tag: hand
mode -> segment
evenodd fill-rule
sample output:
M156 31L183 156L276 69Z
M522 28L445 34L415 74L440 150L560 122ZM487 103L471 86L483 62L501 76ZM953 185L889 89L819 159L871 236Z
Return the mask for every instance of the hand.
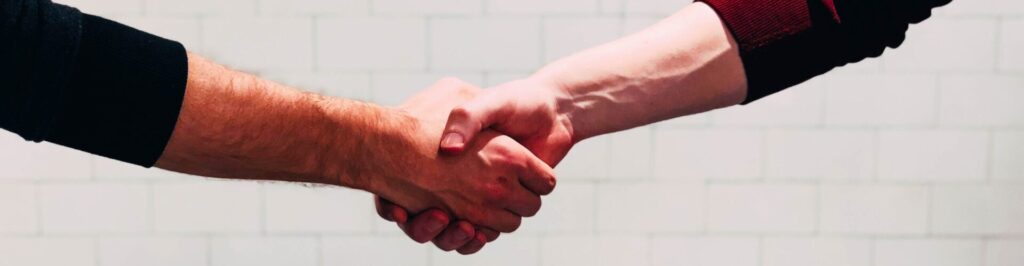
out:
M567 153L574 143L571 126L566 116L559 113L558 100L567 98L558 93L555 86L534 80L524 80L510 83L488 90L452 111L445 133L457 134L442 142L441 149L450 154L465 153L465 143L471 143L481 129L493 128L517 139L549 165L556 165ZM409 215L408 211L388 201L378 199L376 204L378 213L384 219L395 222L414 240L421 243L432 240L436 246L447 251L455 249L464 254L471 254L480 250L486 243L497 239L498 234L485 228L477 231L483 233L486 239L466 239L464 235L471 235L473 226L462 221L450 225L451 217L441 210L434 209L415 215Z
M385 206L394 206L390 202L378 200L378 212L386 219L398 222L401 228L418 242L424 242L436 237L418 237L426 231L439 231L447 229L446 237L439 237L433 242L445 250L458 249L460 253L469 254L476 252L487 242L495 240L499 234L490 228L505 232L511 232L518 226L521 216L532 216L539 208L540 198L532 193L544 195L552 191L555 181L551 169L542 161L534 157L524 148L510 138L489 131L480 134L480 140L465 148L466 153L446 159L483 158L479 161L499 164L503 161L524 168L515 173L500 175L491 172L471 171L483 176L497 176L496 180L503 180L502 176L512 176L521 175L519 182L512 182L512 192L489 191L493 200L509 197L518 198L526 203L511 204L504 207L516 215L505 215L496 223L479 223L482 220L469 217L464 221L458 221L449 225L450 217L438 208L423 212L415 218L414 223L407 224L408 213L403 209L400 213L388 211ZM419 132L440 132L441 124L454 106L468 100L480 91L469 84L452 79L446 79L402 105L399 109L415 116L426 123L436 122L435 130L424 129ZM452 206L450 205L426 205L408 200L404 203L396 200L401 205L414 211L425 209L421 206ZM454 196L462 196L473 189L449 189ZM431 144L436 156L436 144L440 137L438 133ZM390 196L381 194L385 198L391 199L404 197L401 195ZM458 181L465 178L445 178L446 182ZM457 208L452 208L457 217L461 217ZM484 226L478 228L469 222L478 223ZM463 166L458 166L460 170L467 169Z
M450 113L440 146L441 150L447 154L460 154L465 152L467 143L472 143L481 131L494 130L517 140L541 159L553 167L559 163L578 140L574 138L573 126L569 118L567 107L571 105L570 97L554 83L537 78L507 83L488 90L471 100L453 109Z

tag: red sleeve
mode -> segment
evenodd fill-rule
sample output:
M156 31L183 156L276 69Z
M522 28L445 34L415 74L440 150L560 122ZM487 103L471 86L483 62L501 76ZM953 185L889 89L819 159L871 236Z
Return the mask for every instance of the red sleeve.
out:
M748 94L745 104L754 101L823 74L836 67L860 61L866 58L880 56L886 47L898 47L903 41L909 24L922 21L930 16L932 8L947 4L952 0L699 0L711 6L731 31L739 46L748 82Z

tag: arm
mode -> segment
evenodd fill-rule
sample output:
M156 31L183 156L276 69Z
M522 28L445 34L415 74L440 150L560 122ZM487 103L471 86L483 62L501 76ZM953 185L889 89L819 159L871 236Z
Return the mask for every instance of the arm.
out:
M550 64L529 78L504 84L453 110L440 147L447 152L459 154L480 129L494 129L514 137L551 165L556 165L575 143L596 136L683 116L754 101L827 72L835 67L880 55L885 48L900 46L908 25L922 21L930 16L932 8L946 4L951 0L918 0L896 1L868 0L780 0L758 1L732 0L703 0L642 31L607 44L578 53ZM432 231L410 236L417 238L447 239L448 232ZM385 212L402 213L401 209L393 205L381 204ZM428 218L410 217L412 227Z
M540 208L539 194L547 194L554 188L552 169L509 138L485 131L466 156L439 158L436 145L440 137L439 133L446 112L459 102L458 97L469 99L474 93L468 86L452 81L442 82L430 91L397 109L303 92L225 68L195 55L190 55L187 88L179 120L163 154L155 165L168 170L211 177L302 182L336 185L363 190L385 197L417 211L436 206L454 212L456 217L502 232L512 232L520 225L521 217L534 215Z
M459 213L457 217L481 222L487 226L503 232L512 232L518 225L520 216L532 216L539 209L540 199L536 194L548 194L555 184L550 168L508 137L485 131L482 141L473 147L475 152L455 158L439 158L436 147L445 114L462 98L467 100L476 94L470 86L454 81L445 81L397 109L306 93L225 68L192 54L189 58L189 74L184 103L177 125L164 153L156 165L169 170L212 177L303 182L336 185L365 190L418 210L434 207L443 207ZM521 182L506 182L505 177L519 177Z
M474 88L454 81L441 82L426 96L419 97L400 108L390 108L305 93L226 68L187 52L179 43L154 36L102 18L81 14L77 10L45 0L0 0L0 71L7 85L0 88L0 126L33 141L47 141L143 166L157 166L179 172L223 178L294 181L336 185L370 191L417 211L432 207L452 212L456 217L506 233L516 229L524 216L532 216L540 206L539 194L548 194L555 184L551 169L510 138L491 132L483 132L465 156L439 157L437 145L447 112L474 94ZM448 99L442 105L433 99Z

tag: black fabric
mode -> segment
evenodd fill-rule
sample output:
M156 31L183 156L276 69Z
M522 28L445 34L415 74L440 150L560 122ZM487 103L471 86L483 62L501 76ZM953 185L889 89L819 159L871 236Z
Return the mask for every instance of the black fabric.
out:
M16 133L30 141L47 141L107 157L147 167L151 166L159 159L175 126L184 96L187 77L187 56L181 44L142 32L106 19L80 13L75 9L43 0L0 0L0 84L0 127Z

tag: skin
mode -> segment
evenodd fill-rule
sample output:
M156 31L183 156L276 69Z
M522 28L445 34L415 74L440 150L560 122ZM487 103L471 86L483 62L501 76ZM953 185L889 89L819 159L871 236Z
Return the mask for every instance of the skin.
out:
M641 126L676 117L699 113L740 104L746 96L746 80L737 44L725 26L710 7L703 3L697 2L643 31L553 62L526 79L507 83L488 90L476 98L453 109L444 130L444 137L439 146L446 154L463 154L487 130L496 130L516 139L550 165L555 166L565 157L573 145L588 138ZM433 210L414 216L408 214L418 212L401 208L401 204L382 201L378 203L379 212L387 219L396 220L402 228L422 228L421 224L436 223L447 221L443 211ZM414 240L432 239L440 247L478 247L476 241L455 241L458 230L447 226L445 230L406 230Z
M556 182L551 168L514 140L491 131L481 132L474 143L467 146L465 152L458 156L439 156L437 144L440 140L445 118L451 109L476 95L479 90L463 82L451 79L444 80L397 108L388 108L360 102L307 93L226 68L191 53L186 95L176 128L157 166L172 171L218 178L288 181L342 186L367 191L387 198L415 212L434 208L461 220L502 232L512 232L518 228L522 218L534 215L540 209L540 196L551 192ZM449 226L446 220L440 227Z

